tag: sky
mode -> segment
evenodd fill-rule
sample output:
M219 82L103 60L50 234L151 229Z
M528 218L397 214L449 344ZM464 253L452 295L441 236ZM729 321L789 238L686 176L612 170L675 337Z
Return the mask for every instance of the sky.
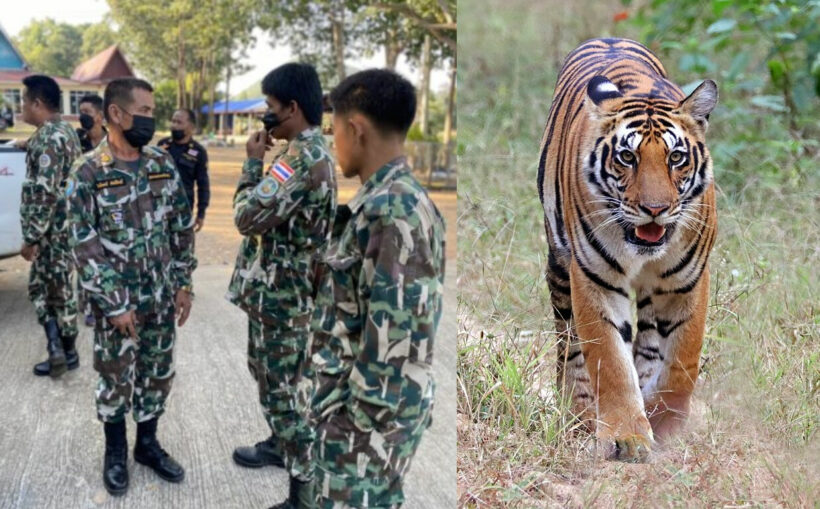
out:
M49 17L59 22L75 24L100 22L109 9L106 0L70 0L71 9L65 9L66 0L26 0L25 8L3 9L0 23L11 38L17 36L20 31L33 20ZM240 92L262 79L267 72L282 63L292 60L292 54L288 46L271 47L269 36L257 30L257 43L247 51L248 57L242 61L254 67L243 75L232 76L230 86L232 96ZM348 65L355 68L382 67L384 63L384 54L380 52L372 57L349 61ZM433 71L431 78L431 88L435 91L446 90L448 77L445 70L438 69ZM397 71L418 85L420 72L410 67L402 57L397 66ZM218 88L224 91L224 81Z

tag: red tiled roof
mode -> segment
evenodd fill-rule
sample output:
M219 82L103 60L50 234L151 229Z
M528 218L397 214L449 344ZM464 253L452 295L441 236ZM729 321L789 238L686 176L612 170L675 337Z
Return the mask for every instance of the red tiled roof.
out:
M34 71L28 70L0 70L0 82L16 82L22 84L22 79L30 75L41 74ZM80 86L84 84L83 82L67 78L56 76L52 76L59 85L75 85Z
M86 83L94 82L97 83L103 83L121 77L133 77L134 74L129 64L120 51L116 44L111 46L77 66L70 79Z

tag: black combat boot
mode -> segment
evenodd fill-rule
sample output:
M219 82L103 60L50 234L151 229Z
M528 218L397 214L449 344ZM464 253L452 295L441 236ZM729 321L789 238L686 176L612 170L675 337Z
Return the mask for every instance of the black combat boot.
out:
M66 360L67 370L73 370L79 368L79 358L76 349L76 336L72 337L62 336L61 338ZM36 376L47 376L51 374L51 365L48 359L35 365L33 371Z
M124 418L122 421L115 423L104 423L104 428L106 444L103 472L103 479L106 490L111 494L117 496L124 494L127 490L129 481L127 467L127 448L126 426Z
M61 341L59 328L55 319L50 319L44 325L47 341L47 345L49 369L48 374L54 378L61 376L67 370L66 361L66 357Z
M252 446L247 446L237 447L233 453L233 458L236 463L242 466L250 468L259 468L265 466L285 467L282 458L276 452L276 440L274 436L271 437Z
M149 467L163 479L170 482L179 482L183 480L185 474L183 467L176 462L160 445L156 437L156 432L158 419L154 418L148 421L138 423L137 428L137 438L134 450L134 457L135 461Z
M269 509L314 509L316 505L314 490L314 481L302 481L290 475L289 496L287 500L281 503L274 505Z

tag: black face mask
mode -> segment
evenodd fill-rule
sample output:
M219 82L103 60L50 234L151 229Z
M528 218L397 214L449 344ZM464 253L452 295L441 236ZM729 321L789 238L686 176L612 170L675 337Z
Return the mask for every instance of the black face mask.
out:
M128 143L135 148L140 148L148 144L153 137L155 130L155 122L154 118L140 115L132 115L133 122L131 128L123 131L124 136Z
M273 129L279 126L290 118L290 116L283 119L280 119L276 113L272 112L267 112L261 119L264 125L266 131L270 132Z
M171 132L171 136L174 141L178 141L183 139L185 136L185 132L184 130L176 129L172 129Z
M91 129L94 125L94 119L92 116L85 113L79 115L79 120L81 127L87 131Z

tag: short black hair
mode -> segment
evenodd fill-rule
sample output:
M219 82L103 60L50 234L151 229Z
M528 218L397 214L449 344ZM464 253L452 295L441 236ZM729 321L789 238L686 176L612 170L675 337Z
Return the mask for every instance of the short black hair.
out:
M45 75L31 75L23 78L22 82L26 88L26 97L31 101L39 99L46 107L52 111L57 111L60 109L61 89L54 79Z
M80 99L79 104L88 103L92 105L98 112L103 112L103 99L99 95L95 94L87 94Z
M303 113L308 123L314 126L321 124L322 114L322 93L320 81L317 73L313 65L302 63L289 63L278 67L268 73L262 81L262 92L275 98L285 106L292 101L296 102Z
M407 80L395 72L384 69L371 69L353 74L341 82L331 93L330 99L335 113L344 114L353 111L358 111L370 119L378 128L382 130L406 135L414 120L416 109L416 94L414 86Z
M174 112L178 111L182 111L186 113L191 123L195 126L196 124L196 117L195 113L192 109L188 108L175 108Z
M153 93L153 88L147 81L137 78L119 78L111 81L106 87L104 94L104 112L106 120L110 121L108 109L111 104L116 104L121 107L127 104L131 104L133 101L132 91L136 88L144 90Z

